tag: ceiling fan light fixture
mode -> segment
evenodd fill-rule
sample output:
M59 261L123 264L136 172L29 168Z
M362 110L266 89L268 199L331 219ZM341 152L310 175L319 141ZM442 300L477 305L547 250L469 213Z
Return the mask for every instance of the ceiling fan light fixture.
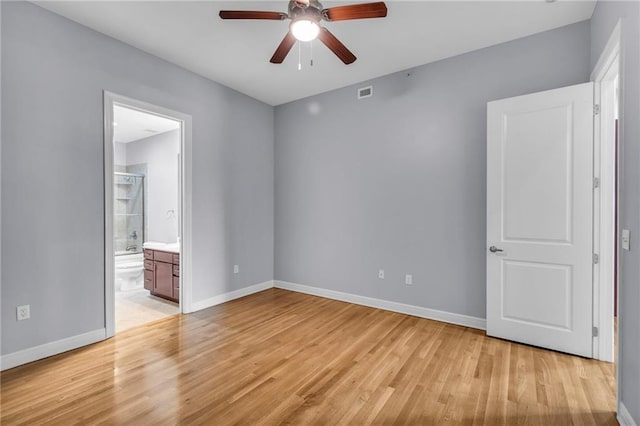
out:
M376 18L383 18L387 16L387 7L383 1L339 6L324 8L319 0L288 0L288 13L264 11L238 10L221 10L219 14L220 18L226 20L244 19L281 21L286 19L291 20L289 30L278 46L269 62L275 64L282 64L285 59L297 41L308 42L317 38L346 65L353 63L357 58L348 48L325 27L319 26L322 21L330 22Z
M291 34L298 40L304 42L310 41L314 40L318 36L320 29L319 25L315 22L311 20L305 19L300 19L292 22L290 28Z

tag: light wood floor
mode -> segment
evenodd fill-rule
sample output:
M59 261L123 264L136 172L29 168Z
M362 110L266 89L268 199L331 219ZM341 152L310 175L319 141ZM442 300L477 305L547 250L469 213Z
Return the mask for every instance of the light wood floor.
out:
M115 329L116 333L135 327L180 313L179 304L151 295L149 291L144 289L119 292L115 292Z
M26 424L122 424L143 425L176 424L355 424L409 424L566 425L615 424L613 365L488 338L481 331L276 289L272 289L190 315L172 317L121 333L111 340L1 373L1 425Z

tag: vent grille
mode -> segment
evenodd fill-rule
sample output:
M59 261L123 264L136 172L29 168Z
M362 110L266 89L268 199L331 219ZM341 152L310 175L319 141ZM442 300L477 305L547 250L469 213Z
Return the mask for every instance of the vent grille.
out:
M359 88L358 91L358 99L362 99L372 97L373 95L373 87L371 86L366 86L368 87Z

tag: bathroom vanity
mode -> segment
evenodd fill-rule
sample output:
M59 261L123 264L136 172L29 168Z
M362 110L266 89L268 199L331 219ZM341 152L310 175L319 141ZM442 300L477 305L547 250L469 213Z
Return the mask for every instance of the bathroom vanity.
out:
M152 295L164 298L175 302L179 302L180 264L180 256L178 252L159 250L148 248L144 248L144 288L150 291Z

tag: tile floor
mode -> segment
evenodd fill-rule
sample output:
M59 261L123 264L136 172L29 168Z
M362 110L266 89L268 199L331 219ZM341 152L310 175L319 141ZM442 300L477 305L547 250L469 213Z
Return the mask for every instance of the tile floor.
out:
M116 333L154 321L180 313L178 304L150 295L149 291L142 289L129 291L116 292L115 297L115 325Z

